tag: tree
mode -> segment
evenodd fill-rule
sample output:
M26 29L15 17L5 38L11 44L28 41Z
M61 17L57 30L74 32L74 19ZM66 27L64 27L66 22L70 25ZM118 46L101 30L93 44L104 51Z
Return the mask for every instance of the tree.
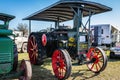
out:
M17 27L18 32L19 31L22 31L23 32L23 36L27 34L28 34L28 25L24 23L23 25L23 23L19 23Z

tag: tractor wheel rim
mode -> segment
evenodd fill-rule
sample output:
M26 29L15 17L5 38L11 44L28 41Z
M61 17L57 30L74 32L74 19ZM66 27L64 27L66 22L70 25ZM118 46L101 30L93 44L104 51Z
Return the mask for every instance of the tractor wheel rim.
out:
M66 64L64 56L61 51L57 50L53 53L52 60L52 64L53 70L55 74L56 77L60 79L63 79L65 77L66 71Z
M37 44L34 36L31 36L28 42L28 50L30 61L32 64L36 64L36 62L38 55L38 45Z
M43 34L42 37L42 45L45 46L46 46L47 42L47 38L45 34Z
M101 69L104 63L104 59L101 51L97 49L98 50L92 50L91 53L92 55L93 53L92 57L89 58L89 60L94 59L96 60L92 63L88 64L88 68L89 67L91 71L95 72L99 72Z

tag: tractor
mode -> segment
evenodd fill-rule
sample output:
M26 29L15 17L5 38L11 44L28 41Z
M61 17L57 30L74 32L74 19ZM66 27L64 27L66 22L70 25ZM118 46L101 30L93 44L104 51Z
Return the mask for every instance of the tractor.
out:
M18 61L18 57L17 46L14 41L15 41L15 36L12 31L13 30L8 29L9 25L9 23L13 18L14 20L15 16L3 13L0 13L0 80L3 79L1 80L6 79L14 79L18 78L20 80L30 80L32 75L32 71L31 64L30 62L26 60L22 60L19 68L19 71L17 71Z
M53 22L55 23L54 28L50 28L49 30L41 30L38 32L34 32L30 33L28 41L27 50L29 55L30 61L32 64L36 64L36 65L40 64L40 65L44 63L44 59L50 57L52 58L52 65L53 71L56 77L60 80L64 80L68 78L71 74L72 64L74 61L77 61L77 64L80 65L86 64L89 70L90 70L95 73L99 73L103 71L106 68L107 64L107 58L104 51L99 47L94 45L92 45L92 37L90 29L91 18L92 16L93 15L105 12L110 11L113 9L109 7L101 4L99 3L89 1L81 0L61 0L53 4L37 12L23 19L24 20L29 20L29 28L31 28L31 20L51 22ZM71 21L69 20L73 21L73 27L71 28L68 26L64 25L60 25L62 22ZM83 22L83 21L85 21L87 22ZM31 31L31 30L32 29L28 30Z

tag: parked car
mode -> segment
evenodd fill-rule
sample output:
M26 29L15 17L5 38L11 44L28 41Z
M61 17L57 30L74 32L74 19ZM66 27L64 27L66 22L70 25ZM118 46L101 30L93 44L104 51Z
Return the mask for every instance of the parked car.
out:
M117 42L115 47L111 47L110 50L110 58L113 58L120 57L120 42Z

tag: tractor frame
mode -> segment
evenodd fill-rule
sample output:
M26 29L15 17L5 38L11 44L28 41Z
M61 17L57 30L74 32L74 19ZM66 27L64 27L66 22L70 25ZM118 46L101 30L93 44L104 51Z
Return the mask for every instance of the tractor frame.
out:
M77 60L78 65L81 64L85 64L88 66L89 70L93 71L94 73L98 73L102 71L106 68L107 62L107 58L104 51L101 48L93 46L92 44L92 40L90 28L91 19L92 15L93 15L109 11L113 10L111 8L101 4L93 2L81 0L60 0L54 4L31 15L23 19L25 20L29 20L30 27L31 29L31 20L44 21L55 22L55 29L51 28L50 31L44 30L43 30L39 32L34 32L30 33L28 41L28 51L31 63L34 64L42 64L45 58L50 57L52 57L52 65L53 71L56 77L61 80L67 79L70 75L71 73L71 69L72 65L71 61L78 59ZM73 20L73 24L74 24L72 29L64 28L67 26L60 26L59 23L66 21L70 21L68 20ZM83 23L83 17L89 18L88 19L84 25ZM32 29L28 30L31 31L31 30Z

